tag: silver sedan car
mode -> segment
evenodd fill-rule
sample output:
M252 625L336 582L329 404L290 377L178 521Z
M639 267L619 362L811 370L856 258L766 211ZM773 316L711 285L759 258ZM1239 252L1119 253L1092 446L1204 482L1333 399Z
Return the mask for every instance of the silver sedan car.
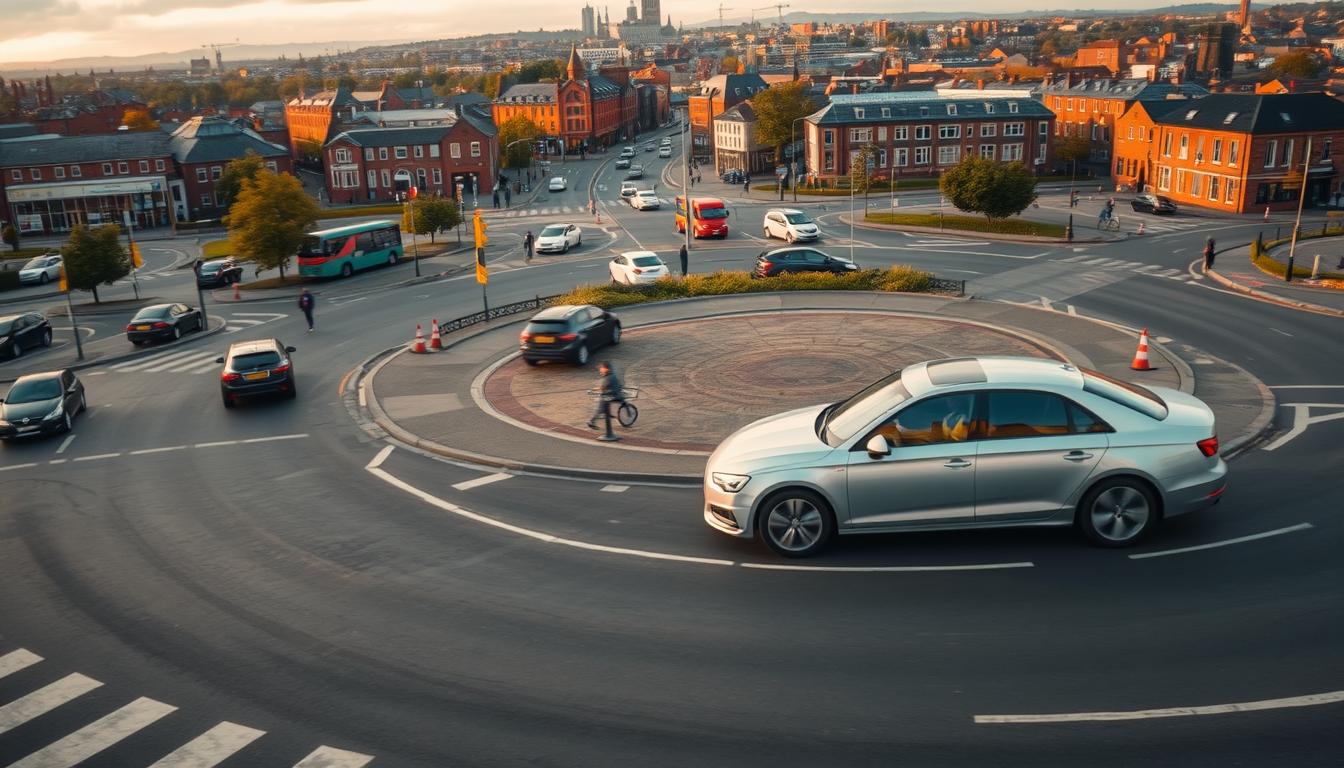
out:
M1078 526L1092 543L1112 548L1138 543L1161 519L1217 504L1225 488L1227 467L1219 454L1213 412L1198 398L1168 388L1139 386L1058 361L1010 357L952 358L915 364L878 381L845 401L790 411L755 422L728 437L709 458L704 479L704 519L713 529L742 538L757 536L782 556L801 557L817 553L834 534L1019 526Z

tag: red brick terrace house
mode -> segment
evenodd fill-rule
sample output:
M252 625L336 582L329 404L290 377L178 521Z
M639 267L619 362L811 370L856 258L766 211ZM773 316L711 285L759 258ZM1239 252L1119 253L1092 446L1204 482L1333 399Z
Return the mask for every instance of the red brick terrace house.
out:
M232 121L220 116L194 117L174 131L170 139L170 146L185 191L178 205L178 218L194 220L219 218L225 214L231 201L221 199L216 192L216 184L228 162L252 152L260 156L271 171L289 173L293 171L292 160L287 147L266 141L256 132L245 126L246 120Z
M447 124L418 127L350 129L339 134L324 147L327 196L334 203L395 200L395 176L400 169L410 173L421 194L455 195L458 183L462 185L466 203L470 207L472 194L488 195L494 190L498 175L499 148L497 134L491 122L463 109L463 114Z

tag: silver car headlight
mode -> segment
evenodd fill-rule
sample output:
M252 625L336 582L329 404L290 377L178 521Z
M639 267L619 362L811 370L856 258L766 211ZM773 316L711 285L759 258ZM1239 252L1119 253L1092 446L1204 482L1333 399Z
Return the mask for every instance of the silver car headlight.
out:
M47 421L55 420L59 418L63 415L63 402L58 401L53 410L44 416L44 420Z
M711 482L722 490L728 493L735 493L741 490L746 484L750 480L750 476L737 474L718 472L713 472L711 475Z

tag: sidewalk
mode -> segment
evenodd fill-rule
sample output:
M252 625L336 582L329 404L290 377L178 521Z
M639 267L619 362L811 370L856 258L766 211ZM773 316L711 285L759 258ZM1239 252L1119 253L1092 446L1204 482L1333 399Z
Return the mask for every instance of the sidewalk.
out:
M1203 272L1211 279L1224 287L1270 302L1303 310L1344 317L1344 290L1313 286L1310 280L1296 278L1290 283L1261 271L1250 260L1250 245L1217 255L1214 269ZM1310 265L1309 255L1306 260L1298 263Z
M800 292L712 297L635 306L617 310L626 333L620 346L603 348L595 357L609 360L641 389L639 422L617 443L601 443L583 426L592 406L583 394L597 373L564 365L527 368L516 356L517 334L527 315L481 324L444 339L445 352L416 356L399 349L377 360L355 384L366 397L371 420L399 441L454 459L490 466L614 482L657 482L698 485L709 450L732 429L764 415L842 396L908 362L964 354L1024 354L1060 358L1125 379L1193 392L1213 408L1226 454L1256 439L1270 424L1275 404L1269 390L1239 367L1219 361L1199 365L1199 376L1171 350L1152 344L1153 372L1135 372L1128 369L1137 343L1133 335L1102 323L1018 305L922 295L831 292Z

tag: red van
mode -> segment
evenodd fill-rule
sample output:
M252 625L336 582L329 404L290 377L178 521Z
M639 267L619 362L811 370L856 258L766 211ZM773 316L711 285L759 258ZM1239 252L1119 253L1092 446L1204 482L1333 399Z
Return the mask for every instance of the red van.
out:
M695 238L715 237L724 238L728 236L728 220L729 212L722 200L710 197L698 197L692 196L693 223L691 232ZM676 224L679 232L686 232L686 210L685 197L679 194L676 199Z

